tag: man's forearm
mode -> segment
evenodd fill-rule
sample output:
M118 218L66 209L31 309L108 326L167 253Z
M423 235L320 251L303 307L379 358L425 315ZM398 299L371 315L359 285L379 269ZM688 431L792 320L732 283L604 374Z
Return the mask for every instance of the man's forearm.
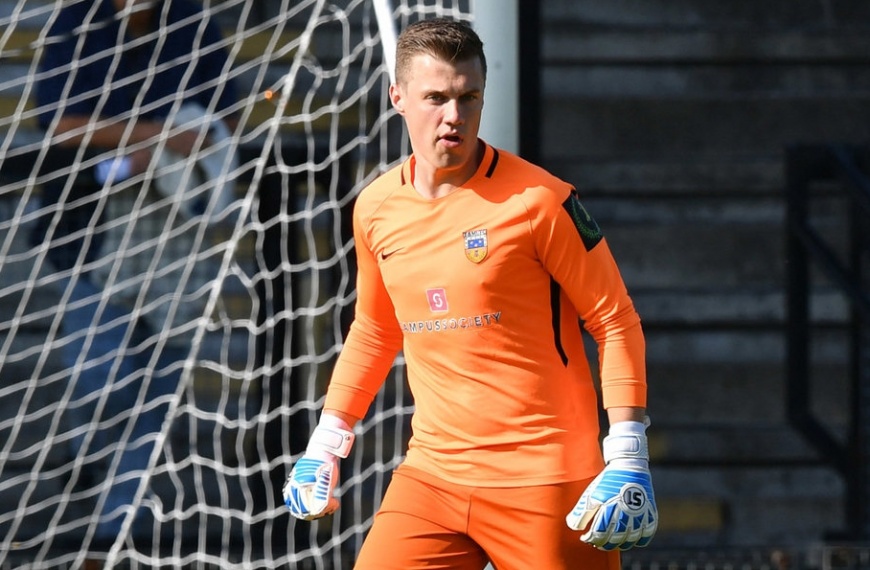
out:
M617 422L630 421L644 422L646 414L646 408L640 407L613 407L606 409L610 426Z
M131 127L125 122L115 122L101 125L86 116L70 116L61 118L54 132L59 144L63 146L78 146L84 141L87 134L87 142L89 146L108 148L119 148L122 144L129 145L156 140L163 130L163 123L154 121L138 121Z

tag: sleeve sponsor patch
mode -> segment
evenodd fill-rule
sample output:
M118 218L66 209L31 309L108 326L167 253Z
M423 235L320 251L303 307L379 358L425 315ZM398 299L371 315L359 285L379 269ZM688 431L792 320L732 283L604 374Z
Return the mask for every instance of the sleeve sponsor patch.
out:
M601 240L603 236L597 223L586 210L581 203L576 190L572 189L571 193L567 199L562 203L564 208L571 218L582 240L587 251L593 249Z

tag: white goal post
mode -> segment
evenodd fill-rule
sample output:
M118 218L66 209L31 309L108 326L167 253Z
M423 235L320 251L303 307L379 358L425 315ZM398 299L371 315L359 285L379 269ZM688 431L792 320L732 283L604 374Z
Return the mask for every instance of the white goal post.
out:
M396 30L423 17L444 16L474 21L474 0L340 0L194 0L203 13L183 23L196 31L191 52L170 64L186 68L162 131L143 143L126 134L117 150L91 144L92 126L73 144L58 126L62 113L88 97L104 101L115 84L110 75L97 93L73 95L71 78L51 104L39 104L38 89L59 72L74 78L95 57L112 57L127 50L160 51L166 35L128 36L112 50L89 56L80 42L58 72L42 68L45 52L66 38L50 33L62 6L94 5L95 0L0 0L0 506L0 568L74 568L91 558L122 567L350 568L391 474L404 452L413 405L405 389L400 360L357 432L355 451L342 465L340 513L314 523L296 523L284 508L279 489L292 462L299 458L322 403L326 383L348 325L354 301L353 243L348 219L357 191L408 154L407 137L387 98ZM219 49L227 62L213 88L216 98L197 108L181 104L204 88L189 82L194 64ZM168 138L183 129L197 133L189 161L170 153ZM116 156L130 156L147 149L145 170L126 173ZM149 86L161 64L148 66L123 80ZM149 109L139 96L118 122L126 125ZM229 82L237 87L237 100L226 108L216 100ZM89 15L73 35L110 25ZM217 45L201 42L206 26L220 30ZM164 24L169 23L167 6L183 0L158 0ZM99 102L91 119L104 121Z

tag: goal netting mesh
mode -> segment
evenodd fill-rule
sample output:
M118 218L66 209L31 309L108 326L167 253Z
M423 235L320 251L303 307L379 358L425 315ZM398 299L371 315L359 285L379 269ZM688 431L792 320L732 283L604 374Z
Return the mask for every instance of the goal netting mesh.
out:
M342 465L341 510L314 523L296 523L287 513L279 491L291 464L301 455L320 408L329 374L352 315L355 292L350 213L356 192L407 154L406 136L385 95L389 83L375 1L195 0L202 14L184 24L200 31L215 25L222 41L207 46L198 31L189 54L166 64L153 57L143 71L122 74L144 91L164 64L191 68L218 48L227 60L218 79L205 87L220 96L227 81L236 85L237 99L227 108L212 100L192 110L184 101L202 92L185 71L162 130L143 141L124 131L119 152L96 145L95 125L128 125L149 110L137 96L126 113L103 118L99 102L91 122L72 131L61 128L60 117L83 100L65 84L50 105L37 103L40 84L61 72L72 79L95 58L74 41L67 65L48 73L40 64L49 47L69 39L50 33L62 7L95 0L0 0L0 568L78 568L89 558L124 567L350 568L394 467L404 452L411 409L399 360L367 417L359 424L354 452ZM471 20L469 1L394 0L385 4L396 29L423 17L442 15ZM128 50L162 50L164 31L143 36L130 34L104 58ZM196 134L188 160L172 154L168 141L182 131ZM92 98L106 102L114 87L115 66ZM146 156L145 166L127 171L118 156ZM72 33L81 34L107 24L90 16ZM160 0L158 11L175 0Z

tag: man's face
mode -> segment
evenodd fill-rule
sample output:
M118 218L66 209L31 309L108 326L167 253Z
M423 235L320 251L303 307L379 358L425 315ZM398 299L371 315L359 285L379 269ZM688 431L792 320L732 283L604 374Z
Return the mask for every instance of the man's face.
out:
M409 134L411 145L419 167L430 167L438 171L476 168L477 142L482 110L485 80L480 61L476 58L456 63L447 62L427 54L421 54L413 57L408 75L401 83L390 86L391 103L404 118Z

